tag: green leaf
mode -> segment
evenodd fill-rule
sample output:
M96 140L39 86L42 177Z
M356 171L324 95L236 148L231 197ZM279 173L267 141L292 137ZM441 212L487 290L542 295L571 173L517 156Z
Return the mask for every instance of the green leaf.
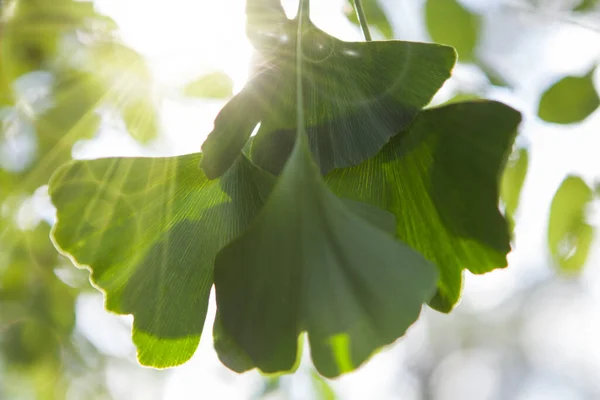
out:
M139 98L128 102L121 107L122 109L123 120L130 135L140 143L146 143L157 137L160 130L157 112L154 104L151 99Z
M418 317L422 304L434 293L436 269L419 254L352 211L327 189L310 154L306 138L301 134L298 142L263 209L245 232L230 243L218 254L215 263L215 280L216 296L222 324L258 368L265 372L289 371L297 365L297 345L299 333L307 330L313 362L321 374L331 377L353 370L364 362L375 350L396 340ZM376 211L376 220L380 220L380 211Z
M552 257L562 272L569 273L575 273L580 272L586 261L596 231L586 220L586 209L594 198L593 192L581 178L574 176L568 176L561 184L552 201L550 211L548 231L548 243Z
M431 44L394 41L374 42L342 42L309 24L304 34L303 56L305 61L303 76L306 124L311 150L323 172L356 164L376 154L390 138L410 124L422 107L426 105L448 77L455 62L455 54L452 48ZM209 178L218 177L230 167L259 122L260 127L252 146L251 154L253 161L270 172L279 173L295 141L296 121L295 49L297 24L296 20L287 20L276 25L277 29L269 40L279 40L270 52L264 51L262 56L266 60L254 77L221 111L215 121L215 126L202 147L204 154L202 167Z
M575 12L586 12L593 11L600 3L598 0L581 0L577 6L572 10Z
M158 367L174 366L187 361L195 351L203 328L209 294L212 283L214 257L218 250L244 230L262 204L263 190L271 179L242 156L221 180L209 182L198 168L199 154L171 158L129 158L71 162L57 171L50 182L50 196L57 209L57 222L53 231L54 244L78 265L90 267L92 282L106 294L106 309L121 314L134 314L133 339L138 349L138 359L142 364Z
M437 265L439 271L438 294L429 304L444 313L450 311L459 299L462 282L462 270L467 268L476 275L506 266L506 254L510 251L509 234L506 222L498 209L499 181L501 172L513 143L516 130L521 118L519 113L509 107L497 102L476 101L455 104L423 111L408 130L394 137L377 156L355 167L332 172L327 177L327 183L334 193L382 208L394 214L397 222L397 236Z
M564 78L557 82L544 92L541 98L538 109L538 114L541 119L547 122L562 124L568 124L582 121L594 112L600 105L600 98L594 86L593 79L593 69L583 77L569 76Z
M222 72L215 72L203 76L187 85L184 89L185 96L205 98L223 99L231 97L233 93L233 87L234 85L232 79L226 74Z
M529 162L528 150L524 148L520 148L513 152L509 158L502 179L501 196L505 206L505 215L512 220L512 217L515 213L518 207L522 188L527 174Z
M393 29L389 21L385 12L381 7L378 0L363 0L362 3L367 19L368 23L378 29L385 38L389 39L393 38L394 34ZM357 26L360 26L357 16L354 9L354 0L347 0L346 16L348 20Z
M479 34L480 24L478 16L472 13L461 5L457 0L427 0L425 7L425 15L427 28L430 36L434 42L446 44L455 48L461 62L473 62L475 59L475 51L477 46Z

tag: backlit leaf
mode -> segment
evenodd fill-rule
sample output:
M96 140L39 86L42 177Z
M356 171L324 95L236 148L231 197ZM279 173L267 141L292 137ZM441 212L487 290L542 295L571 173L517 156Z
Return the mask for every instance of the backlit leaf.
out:
M305 62L303 77L306 123L310 147L322 172L357 164L367 158L375 155L390 138L410 124L422 107L426 105L448 77L455 61L455 54L452 48L441 45L395 41L373 42L342 42L309 24L304 33L303 55ZM204 154L202 167L209 178L218 177L227 170L259 122L260 127L252 146L251 157L260 166L273 173L279 172L293 146L296 128L295 43L297 24L295 20L273 22L271 36L261 31L271 45L262 54L265 61L245 88L224 107L216 118L214 128L202 147Z
M498 208L500 174L510 151L521 115L509 107L497 102L475 101L463 103L456 103L423 111L408 130L395 136L378 155L356 167L334 171L327 176L327 183L336 194L370 204L389 211L396 216L397 236L437 265L439 272L438 293L429 305L441 311L449 312L460 297L463 268L477 274L506 266L506 255L510 249L508 227Z
M575 76L569 76L562 79L557 82L544 92L541 98L538 110L538 114L541 119L545 121L560 124L568 124L582 121L595 111L600 105L600 98L594 86L593 79L593 70L581 77Z
M215 72L203 76L187 85L184 89L184 94L187 96L203 98L207 98L224 99L232 96L233 92L233 81L228 75L222 72Z
M510 156L502 177L501 196L505 206L505 212L508 218L512 219L518 207L522 188L527 174L529 162L528 150L524 148L520 148L515 151Z
M55 244L76 263L91 268L91 281L106 294L106 309L121 314L134 314L133 339L138 349L138 360L145 365L166 367L180 364L188 360L196 349L204 323L213 273L213 260L218 250L234 237L240 234L262 204L263 188L271 181L242 156L221 180L208 181L197 166L201 156L194 154L172 158L116 158L71 162L57 171L50 184L51 198L58 211L53 236Z
M585 264L596 231L587 221L586 216L587 209L594 197L592 190L580 177L570 176L564 180L553 198L550 210L548 232L548 243L552 257L562 272L571 273L579 272Z
M396 340L418 317L422 303L431 297L435 289L436 269L416 252L361 216L357 215L327 189L310 154L306 138L302 134L263 209L243 234L235 239L218 254L215 264L215 282L217 302L222 324L258 368L265 372L289 371L298 364L298 335L306 330L314 364L321 374L331 377L353 370L364 362L375 350Z

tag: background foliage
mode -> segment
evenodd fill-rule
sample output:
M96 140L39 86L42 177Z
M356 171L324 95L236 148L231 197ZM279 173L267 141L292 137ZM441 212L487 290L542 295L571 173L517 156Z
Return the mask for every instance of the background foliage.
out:
M119 352L97 346L77 321L83 320L81 306L93 292L85 274L72 268L69 261L57 255L47 237L54 217L47 204L45 185L54 169L69 159L75 143L96 136L108 119L143 145L150 145L162 135L160 93L156 93L152 73L143 57L119 40L118 25L87 2L22 0L2 3L1 60L2 137L0 143L0 199L2 203L0 243L0 398L130 398L117 384L116 372L143 376L141 385L134 385L137 395L161 384L152 371L138 372L131 349ZM579 169L551 188L554 193L539 192L536 201L553 198L546 224L548 259L531 259L513 263L512 267L537 271L537 278L528 278L508 290L502 283L494 282L492 306L479 305L469 300L450 317L426 314L420 350L408 355L394 349L389 354L402 362L402 382L392 391L421 398L456 398L461 389L448 386L449 370L459 370L459 386L477 381L476 367L486 371L501 365L498 383L486 386L499 398L528 397L528 391L542 394L551 379L559 392L575 398L596 398L599 392L593 378L599 369L592 361L583 359L567 360L583 372L578 378L543 364L547 352L555 352L552 335L545 335L541 350L531 346L536 332L550 326L543 312L565 317L571 309L554 299L569 298L574 308L581 297L572 297L590 280L591 272L584 270L596 234L592 208L597 195L598 168ZM528 181L539 140L532 138L544 134L540 120L557 125L552 136L568 136L566 143L579 141L578 132L598 128L598 89L597 81L598 49L587 49L597 57L586 57L582 67L567 68L550 79L548 71L532 85L523 59L527 40L538 41L533 47L548 48L555 30L570 29L598 32L598 1L577 2L462 2L431 0L424 2L403 2L401 8L390 2L365 1L367 14L380 37L431 40L456 46L460 56L456 76L434 102L455 101L459 98L494 97L509 101L525 112L529 121L521 135L502 182L505 211L515 219L517 244L521 235L540 235L540 230L519 230L519 222L528 218L519 214L521 188L536 185ZM221 72L193 81L181 91L187 95L222 99L232 94L231 78ZM296 395L299 384L287 378L273 378L249 387L258 395ZM333 399L335 391L323 380L308 372L305 378L314 383L313 396ZM348 382L341 380L334 390L351 397ZM560 272L584 274L582 279L562 280ZM511 41L507 26L514 28L522 39ZM466 394L461 398L485 398L478 394ZM579 307L579 318L586 319L585 308ZM503 288L514 294L509 298L500 293ZM118 322L115 329L129 333ZM510 42L510 47L498 45L499 41Z

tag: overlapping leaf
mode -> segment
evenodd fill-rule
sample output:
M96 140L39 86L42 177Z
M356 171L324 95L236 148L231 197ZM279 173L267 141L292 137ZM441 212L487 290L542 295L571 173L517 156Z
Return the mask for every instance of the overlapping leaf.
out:
M376 154L389 139L410 124L421 108L426 105L448 77L455 62L455 53L452 48L440 45L394 41L362 43L342 42L310 24L304 30L302 56L305 62L303 76L304 104L310 148L322 172L357 164ZM297 21L287 19L274 11L271 19L261 20L261 28L252 31L250 36L265 61L243 90L223 108L215 121L215 128L203 145L204 156L202 166L209 178L218 177L227 170L259 122L261 126L253 143L252 159L263 168L275 173L279 172L294 143L296 124L295 56Z
M476 101L454 104L422 112L407 131L394 137L377 156L355 167L332 172L327 177L328 184L336 194L370 204L392 212L397 219L397 236L437 265L440 276L437 296L429 303L436 309L448 312L456 303L460 294L463 268L475 273L482 273L506 266L506 255L510 249L507 224L498 209L499 178L511 147L521 115L509 107L497 102Z
M106 293L106 308L114 312L134 315L134 341L138 348L138 358L142 364L164 367L180 364L189 359L196 349L204 323L209 293L212 284L213 262L216 252L235 236L241 233L260 207L270 184L269 177L257 169L243 156L220 181L208 181L197 166L201 156L196 154L172 158L156 158L106 159L72 162L59 169L50 183L50 195L58 211L53 236L56 246L80 265L90 267L92 282Z
M421 305L434 294L436 278L435 268L413 249L396 240L377 225L388 222L381 218L382 210L361 204L359 214L327 189L311 156L306 139L302 133L285 167L264 207L256 219L242 235L235 239L218 254L215 264L215 282L217 302L223 327L257 367L266 372L288 371L296 366L298 335L307 331L314 365L321 374L332 377L354 369L361 364L378 348L399 338L419 315ZM371 224L371 215L378 224Z
M589 223L587 219L588 208L594 198L592 190L580 177L570 176L564 180L554 196L551 204L547 239L552 257L562 272L571 273L579 272L586 262L595 234L595 230Z

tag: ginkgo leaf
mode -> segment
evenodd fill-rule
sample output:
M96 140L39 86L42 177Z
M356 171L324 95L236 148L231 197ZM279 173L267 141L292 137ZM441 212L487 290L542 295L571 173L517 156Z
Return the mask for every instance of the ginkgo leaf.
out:
M394 36L394 32L385 12L381 7L378 0L363 0L362 4L367 18L368 24L373 26L378 29L385 38L390 39ZM355 11L354 10L354 0L347 0L346 9L346 15L349 21L358 26L360 25Z
M184 94L187 96L205 98L224 99L232 96L234 83L232 79L226 74L222 72L214 72L203 76L186 85L184 89Z
M558 81L544 92L539 103L538 114L541 119L548 122L560 124L568 124L582 121L594 112L600 105L600 98L594 86L593 79L594 68L584 76L568 76Z
M553 258L562 272L571 273L579 272L585 264L596 230L587 222L587 209L594 198L593 190L580 178L575 176L568 176L562 183L553 198L550 210L548 232L548 245Z
M372 42L343 42L309 24L304 31L302 56L305 62L303 75L304 103L307 131L311 150L322 172L357 164L376 154L390 138L409 125L419 111L426 105L448 77L457 57L452 48L442 45L394 41ZM272 21L273 34L269 36L261 30L270 42L270 51L261 53L265 62L243 89L221 111L216 119L214 128L202 147L204 153L202 167L209 178L215 178L224 173L234 161L256 126L261 124L252 146L251 157L260 166L273 173L279 172L294 142L296 127L295 55L297 20ZM273 147L280 147L282 141L288 141L285 155L272 151Z
M427 27L430 37L434 42L446 44L454 47L458 53L459 61L464 62L472 62L475 58L475 52L479 35L479 21L478 16L472 13L460 4L459 0L427 0L425 7L425 14Z
M418 317L422 303L430 298L435 290L436 269L418 253L354 212L327 189L311 156L305 135L301 134L287 163L264 207L245 232L235 239L218 254L215 263L215 283L217 303L223 327L258 368L265 372L278 372L292 370L298 361L298 335L306 330L314 365L321 374L331 377L353 370L364 362L375 350L396 340Z
M78 265L90 267L92 282L106 294L106 309L121 314L134 314L133 339L138 349L138 359L144 365L167 367L183 363L191 357L197 346L204 323L212 280L214 255L230 240L241 233L262 205L271 177L257 168L243 155L221 180L209 181L198 168L199 154L168 158L118 158L71 162L58 170L51 180L49 192L57 211L57 222L52 233L55 245Z
M377 156L355 167L331 172L326 178L328 185L336 194L370 204L392 212L396 216L397 236L437 265L439 272L438 293L429 305L441 311L449 312L459 299L462 283L462 271L466 268L478 274L506 266L506 256L510 249L509 234L506 222L498 209L499 185L500 175L509 153L521 118L519 113L509 107L497 102L475 101L463 103L456 103L423 111L407 131L395 136Z

